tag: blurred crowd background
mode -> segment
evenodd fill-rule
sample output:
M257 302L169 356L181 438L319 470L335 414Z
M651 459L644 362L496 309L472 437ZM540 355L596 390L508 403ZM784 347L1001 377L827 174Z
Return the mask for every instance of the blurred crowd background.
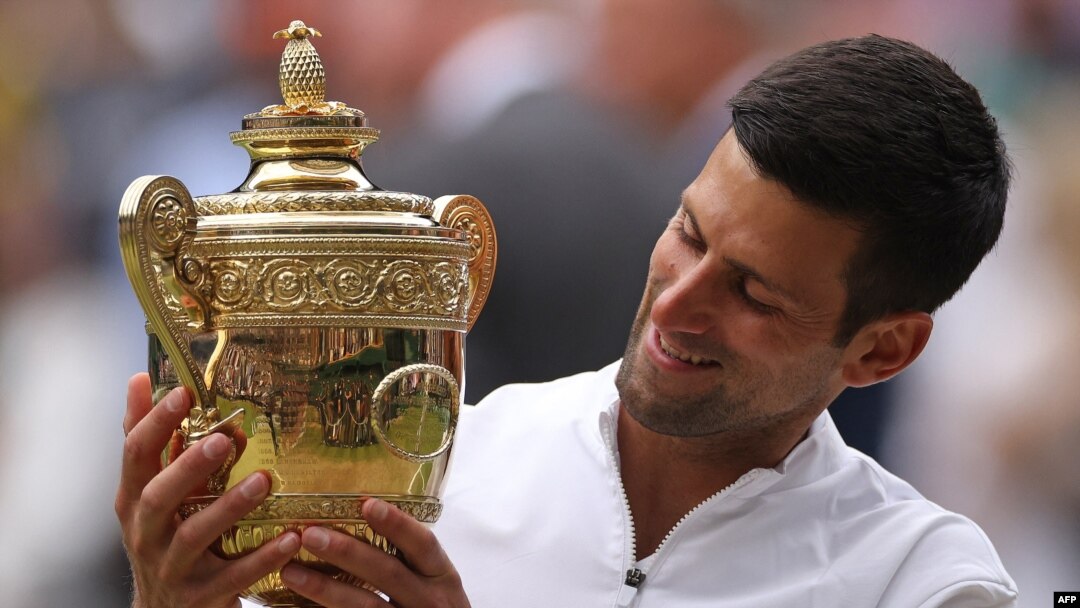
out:
M1073 0L677 0L366 0L304 3L266 0L40 0L0 2L0 290L0 586L7 604L18 608L126 606L129 580L112 506L119 465L126 378L146 365L142 315L120 266L116 237L117 206L128 183L142 174L177 175L196 195L231 191L246 174L247 156L227 140L243 115L280 101L275 77L282 44L270 36L296 18L323 31L315 43L327 68L329 98L363 109L384 135L364 156L368 175L384 188L428 194L470 193L483 199L495 218L501 243L498 275L489 305L469 340L469 402L507 381L543 380L602 365L620 356L641 292L649 251L679 197L727 125L726 98L768 61L816 41L873 32L908 39L937 52L979 87L1005 133L1017 173L1001 244L960 295L940 311L931 344L912 370L893 383L845 396L834 412L846 436L943 506L969 515L986 530L1021 589L1025 606L1047 605L1054 591L1080 587L1080 172L1080 3Z

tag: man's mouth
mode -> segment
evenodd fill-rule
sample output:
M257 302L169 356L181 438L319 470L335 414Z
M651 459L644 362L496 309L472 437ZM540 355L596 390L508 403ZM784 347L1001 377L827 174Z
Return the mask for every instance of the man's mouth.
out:
M667 343L663 336L659 335L659 340L661 348L665 354L672 358L694 365L714 365L720 363L717 361L691 354L682 353Z

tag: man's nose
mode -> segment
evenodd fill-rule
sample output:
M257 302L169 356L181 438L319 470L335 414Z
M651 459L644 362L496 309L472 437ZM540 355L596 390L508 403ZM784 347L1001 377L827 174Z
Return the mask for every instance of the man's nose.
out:
M703 265L698 265L681 274L673 281L660 287L660 292L654 301L651 313L651 319L655 327L662 332L681 332L695 334L704 334L714 327L717 318L720 304L720 298L717 287L718 279L710 275Z

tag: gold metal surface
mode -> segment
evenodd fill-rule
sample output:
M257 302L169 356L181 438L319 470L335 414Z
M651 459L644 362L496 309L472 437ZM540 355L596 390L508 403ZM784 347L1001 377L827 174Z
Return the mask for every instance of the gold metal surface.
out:
M275 33L273 38L283 38L288 40L281 60L279 72L279 84L285 104L281 106L271 106L263 110L264 115L299 114L315 113L322 114L330 114L345 108L343 103L325 101L325 73L320 57L307 37L323 35L316 29L305 25L302 21L297 20L290 23L289 27Z
M199 216L282 212L359 211L377 211L399 213L408 213L431 217L435 207L429 198L405 193L385 192L315 192L282 191L278 192L244 192L198 197L193 199Z
M442 508L438 498L453 441L464 378L464 336L488 298L496 260L496 239L492 221L480 201L468 196L427 197L378 189L367 179L360 162L363 149L379 139L362 112L325 99L325 71L309 38L319 32L296 20L276 36L287 39L279 77L285 103L245 117L231 140L250 154L251 170L239 187L231 193L192 197L177 178L148 176L134 181L125 194L120 209L120 249L131 283L147 315L151 378L156 399L179 383L192 389L196 403L162 458L167 464L207 433L222 432L234 441L230 459L180 510L184 518L212 504L216 497L256 470L267 470L273 482L268 500L226 532L212 549L227 559L244 555L286 531L317 525L339 529L396 554L396 548L369 530L359 507L368 496L390 501L423 522L435 522ZM286 588L276 572L247 590L247 598L272 606L312 606ZM353 584L364 584L302 551L297 560Z
M200 264L185 253L194 237L197 218L190 195L182 183L170 177L146 176L136 180L129 186L122 200L120 211L120 241L121 255L130 281L147 317L147 322L155 334L165 338L161 343L162 348L177 365L174 371L182 383L192 389L195 408L202 408L212 403L203 377L198 373L184 330L186 326L201 327L205 325L205 306L199 306L197 298L184 287L202 270Z

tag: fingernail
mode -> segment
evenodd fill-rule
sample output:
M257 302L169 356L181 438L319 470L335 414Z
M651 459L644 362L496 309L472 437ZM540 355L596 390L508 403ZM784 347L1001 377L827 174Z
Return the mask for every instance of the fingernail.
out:
M388 511L388 507L386 503L377 499L369 499L370 506L366 509L368 521L382 521L386 516Z
M302 567L291 564L284 567L281 571L282 578L287 585L292 586L301 586L305 584L308 579L308 574Z
M181 393L184 389L182 387L178 387L166 394L166 396L161 400L168 411L175 413L180 411L183 406L183 399Z
M301 543L298 535L293 532L285 532L279 540L277 547L282 554L291 554L296 552L300 547Z
M204 455L208 458L215 459L224 455L229 450L229 440L223 435L215 433L206 439L203 445L203 449Z
M317 550L325 549L329 545L330 539L329 533L324 529L320 527L310 527L305 530L303 534L303 543L309 548Z
M240 493L246 498L251 499L255 499L264 494L267 489L267 479L265 475L261 473L255 473L250 475L239 484Z

